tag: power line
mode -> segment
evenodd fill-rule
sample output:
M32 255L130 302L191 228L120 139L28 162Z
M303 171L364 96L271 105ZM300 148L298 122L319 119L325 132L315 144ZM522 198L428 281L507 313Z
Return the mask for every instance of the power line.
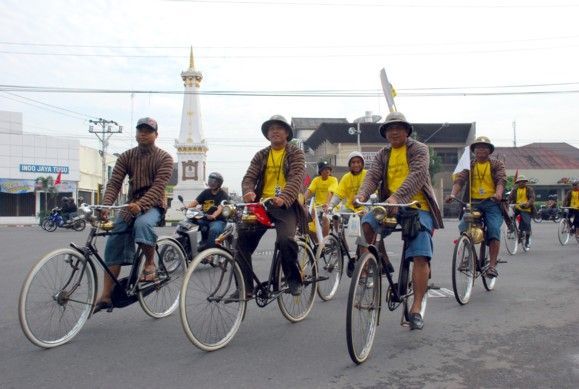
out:
M83 116L89 119L91 118L95 118L97 117L78 112L70 110L66 108L61 107L46 103L43 102L35 99L23 96L13 93L4 91L3 93L4 93L26 100L31 101L38 104L52 108L75 114L81 116Z
M543 37L509 40L469 41L439 42L441 41L413 43L364 44L358 44L346 45L342 44L334 45L310 45L306 46L290 45L266 46L268 45L256 46L195 46L195 49L225 49L238 50L281 49L285 50L300 49L337 49L342 48L346 49L357 48L381 48L422 46L426 47L439 46L462 45L519 43L528 42L558 40L574 39L579 38L579 34L569 36ZM22 42L0 41L0 45L17 46L46 47L81 48L120 49L151 50L149 49L161 50L189 49L191 46L125 46L98 44L73 44L51 43Z
M143 94L176 95L191 94L211 96L256 97L314 97L318 98L322 97L335 98L358 98L379 97L383 95L380 91L370 92L337 92L333 91L325 92L293 91L202 91L187 92L182 90L177 91L165 90L132 90L110 89L71 88L51 87L43 87L11 85L0 85L0 91L38 92L45 93L102 94ZM439 91L427 92L403 92L405 89L399 89L397 95L405 97L433 97L466 96L490 96L513 95L537 95L560 94L569 94L578 93L579 89L573 89L521 91L509 91L475 92L461 91L456 89L472 89L468 88L452 87L453 91L437 92ZM415 88L411 90L435 90L435 88ZM570 85L579 84L575 82L573 83L560 83L563 85ZM511 87L527 87L522 85L516 86L512 85ZM537 84L536 85L546 86L550 84Z

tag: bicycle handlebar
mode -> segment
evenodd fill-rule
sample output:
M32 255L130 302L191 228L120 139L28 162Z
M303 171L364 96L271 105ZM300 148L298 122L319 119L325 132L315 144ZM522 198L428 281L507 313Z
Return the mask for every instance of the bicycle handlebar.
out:
M416 206L420 207L420 205L418 201L414 201L410 203L402 204L379 203L365 202L361 202L356 199L355 198L354 203L355 205L366 206L380 206L393 208L396 207L403 207Z

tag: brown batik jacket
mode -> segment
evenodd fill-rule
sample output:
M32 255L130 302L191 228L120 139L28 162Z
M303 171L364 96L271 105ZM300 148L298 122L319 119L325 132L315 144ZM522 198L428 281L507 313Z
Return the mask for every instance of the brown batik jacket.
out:
M406 144L407 150L407 159L409 167L409 173L405 180L395 193L391 193L388 189L387 174L386 175L391 150L391 146L388 145L380 150L373 161L371 167L368 171L364 181L358 193L366 199L379 188L379 201L385 201L389 196L394 196L399 203L407 203L411 201L412 197L421 191L425 197L433 217L434 228L443 228L443 223L440 209L436 200L430 178L429 169L430 160L428 146L409 137Z

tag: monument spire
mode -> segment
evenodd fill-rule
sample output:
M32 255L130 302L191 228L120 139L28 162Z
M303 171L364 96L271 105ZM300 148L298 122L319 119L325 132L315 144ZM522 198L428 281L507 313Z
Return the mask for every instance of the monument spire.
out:
M194 61L193 50L192 46L191 45L190 52L190 56L189 69L195 69Z

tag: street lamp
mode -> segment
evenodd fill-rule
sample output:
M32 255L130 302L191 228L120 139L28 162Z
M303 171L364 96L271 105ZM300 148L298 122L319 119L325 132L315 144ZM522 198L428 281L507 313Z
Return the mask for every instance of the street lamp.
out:
M360 127L360 123L364 122L365 123L375 123L382 119L380 115L372 115L372 111L366 111L364 116L357 118L353 122L357 124L356 128L352 127L348 128L348 133L351 135L357 134L357 141L358 151L361 152L360 137L361 131Z

